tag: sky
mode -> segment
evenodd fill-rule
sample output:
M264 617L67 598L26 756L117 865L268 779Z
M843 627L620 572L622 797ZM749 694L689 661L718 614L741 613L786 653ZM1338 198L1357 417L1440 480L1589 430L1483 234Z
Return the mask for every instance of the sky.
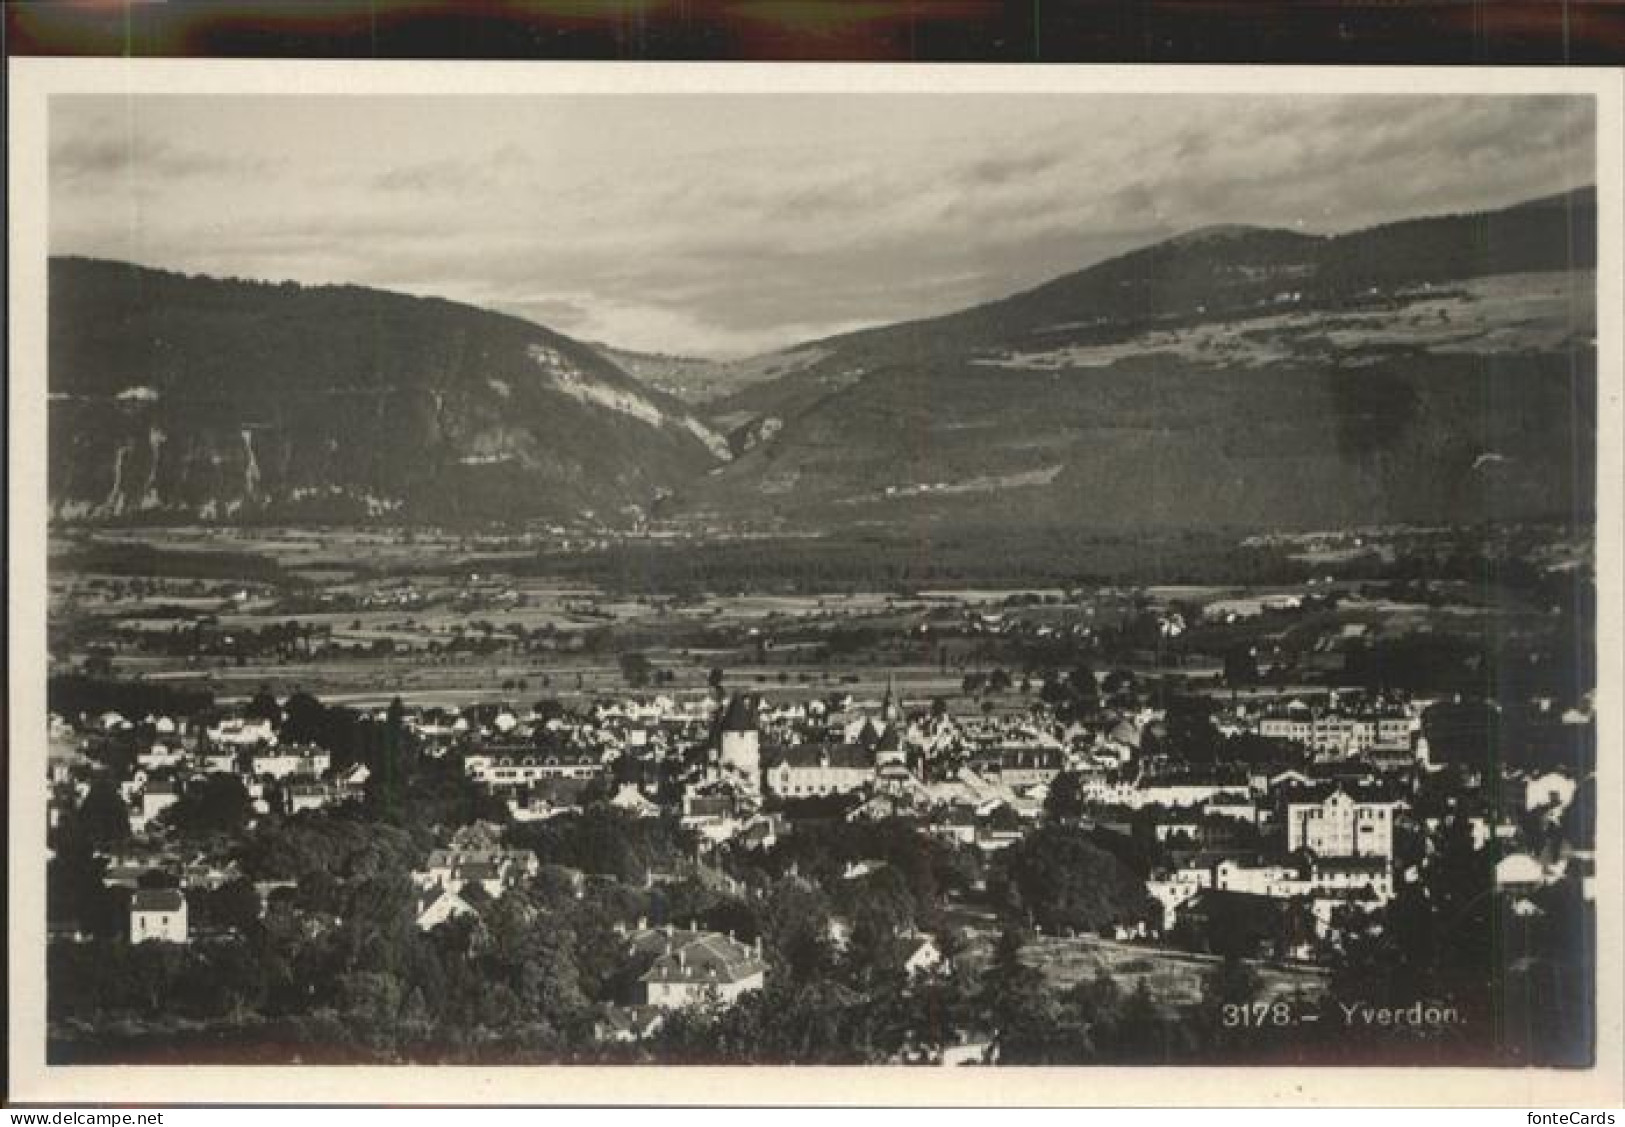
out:
M354 96L56 96L50 116L50 250L218 276L356 284L459 300L524 316L575 337L646 351L721 358L748 355L856 328L942 313L1009 294L1153 241L1210 224L1247 223L1331 234L1402 218L1499 206L1593 182L1593 107L1589 99L1523 96L1258 96L922 94Z

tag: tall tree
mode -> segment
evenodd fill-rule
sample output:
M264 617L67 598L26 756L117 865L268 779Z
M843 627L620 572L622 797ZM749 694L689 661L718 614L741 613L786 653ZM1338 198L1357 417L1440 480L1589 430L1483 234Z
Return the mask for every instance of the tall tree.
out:
M1115 857L1090 841L1084 831L1063 825L1045 825L1005 851L1000 860L1010 888L1016 893L1019 908L1035 923L1052 932L1067 930L1088 932L1145 918L1148 908L1144 882Z
M92 848L100 849L126 841L131 835L128 809L116 786L110 780L99 779L92 783L77 813L78 827L83 838Z
M212 773L189 786L176 803L163 812L162 818L186 836L201 837L236 833L243 828L252 815L252 804L246 788L237 776L224 773Z
M1051 780L1044 804L1045 813L1050 820L1058 822L1070 822L1080 818L1084 811L1084 798L1081 779L1076 773L1068 771L1059 774Z

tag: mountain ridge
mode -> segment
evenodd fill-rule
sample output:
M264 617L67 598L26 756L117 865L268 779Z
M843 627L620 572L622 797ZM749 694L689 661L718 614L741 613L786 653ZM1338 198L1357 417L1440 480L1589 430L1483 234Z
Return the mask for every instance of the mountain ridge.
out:
M1489 212L1415 218L1332 236L1234 224L1182 233L969 309L812 340L734 365L726 379L745 385L699 410L640 380L614 359L683 366L691 360L575 340L517 315L361 287L208 279L104 260L53 258L50 273L50 493L53 518L70 521L421 522L681 518L826 527L856 522L1075 521L1107 528L1170 526L1305 527L1332 521L1445 520L1589 512L1594 451L1595 188L1583 188Z
M829 354L874 339L905 332L953 333L961 326L994 317L1013 306L1051 299L1053 294L1072 304L1081 300L1073 291L1082 281L1131 275L1179 250L1209 250L1236 241L1203 239L1182 245L1182 241L1216 228L1255 238L1266 259L1288 248L1315 248L1331 256L1335 268L1363 271L1357 284L1434 276L1471 276L1440 268L1382 269L1373 259L1371 246L1442 226L1474 225L1493 217L1546 212L1570 212L1579 216L1579 237L1572 240L1532 239L1536 246L1523 255L1550 263L1559 249L1566 252L1572 246L1583 254L1570 265L1595 265L1595 186L1589 185L1520 202L1488 212L1456 212L1404 219L1335 234L1310 234L1283 228L1238 224L1219 224L1196 229L1114 255L998 299L942 313L801 342L768 355L782 355L816 349ZM756 414L757 384L708 404L714 415L726 419ZM1133 317L1150 311L1132 303L1108 311ZM1415 261L1415 252L1401 255L1401 261Z
M720 462L728 451L688 408L637 381L581 343L522 318L447 301L350 286L318 286L205 278L102 260L58 257L50 262L50 489L53 517L86 520L236 520L455 519L465 516L551 518L643 507L679 482Z
M1423 217L1329 237L1268 228L1231 229L1224 238L1170 239L1119 255L1000 300L935 317L808 342L818 360L710 405L715 419L730 428L737 459L679 496L679 510L741 513L783 522L910 519L933 523L987 517L1095 522L1105 527L1182 526L1312 527L1326 520L1365 522L1584 516L1593 505L1595 189L1583 188L1490 212Z

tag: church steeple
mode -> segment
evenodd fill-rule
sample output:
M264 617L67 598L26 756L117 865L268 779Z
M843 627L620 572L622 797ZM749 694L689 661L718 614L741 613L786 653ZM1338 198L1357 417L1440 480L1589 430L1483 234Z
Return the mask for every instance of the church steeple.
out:
M889 673L886 692L881 708L883 733L874 747L877 767L900 765L906 761L903 746L903 712L896 695L893 677Z
M902 710L895 693L894 674L888 673L886 692L882 704L881 714L883 720L888 726L893 725L902 719Z

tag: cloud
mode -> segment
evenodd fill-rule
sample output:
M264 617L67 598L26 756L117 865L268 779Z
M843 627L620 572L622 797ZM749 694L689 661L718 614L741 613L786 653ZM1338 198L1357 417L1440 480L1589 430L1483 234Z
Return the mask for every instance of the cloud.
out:
M172 182L201 177L221 177L264 172L272 164L268 158L230 157L161 140L108 135L69 136L51 146L50 169L53 185L67 186L86 183L94 185L127 180L134 177L156 182Z
M53 111L52 250L126 258L196 272L376 285L507 309L570 333L652 351L728 354L775 347L861 325L924 317L1009 294L1179 231L1225 222L1333 232L1424 214L1486 208L1569 188L1592 179L1593 109L1585 99L1481 97L851 96L824 97L314 98L102 100Z
M370 186L376 190L389 193L462 192L474 188L488 187L495 182L511 182L529 166L529 156L517 146L509 144L475 157L447 157L411 162L386 169L370 179Z

